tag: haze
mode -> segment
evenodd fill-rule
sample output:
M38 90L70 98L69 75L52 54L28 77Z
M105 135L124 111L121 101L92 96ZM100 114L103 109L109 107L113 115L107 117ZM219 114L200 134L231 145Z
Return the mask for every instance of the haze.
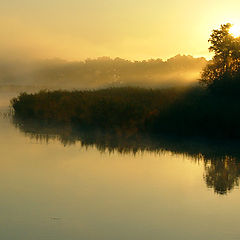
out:
M210 1L204 0L198 0L194 1L186 0L181 1L177 0L161 1L152 0L144 1L124 0L120 1L108 0L103 1L91 0L87 1L79 0L44 0L40 1L32 0L14 0L10 1L1 1L0 18L1 35L0 42L0 52L3 57L26 58L60 58L73 61L106 56L113 58L118 57L131 60L140 60L154 58L166 59L177 54L189 54L196 57L201 56L209 58L207 41L212 29L217 28L221 23L228 22L238 24L240 2L236 0L224 1L214 0Z
M10 60L6 61L5 59L0 60L0 88L24 90L35 88L37 91L39 88L56 89L62 88L67 89L83 89L108 87L131 86L156 87L162 87L183 86L195 84L200 76L201 69L205 66L207 62L205 58L194 58L191 56L184 56L178 55L165 61L161 59L153 59L146 61L131 61L119 58L112 59L108 57L103 57L95 59L88 59L85 61L66 61L57 59L32 61L14 60Z

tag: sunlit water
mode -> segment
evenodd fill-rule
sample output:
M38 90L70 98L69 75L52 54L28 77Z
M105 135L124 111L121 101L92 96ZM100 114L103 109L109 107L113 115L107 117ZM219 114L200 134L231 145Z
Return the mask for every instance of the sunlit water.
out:
M80 143L64 146L60 141L51 139L46 143L27 136L13 125L8 117L3 114L0 119L0 157L1 164L0 173L0 239L5 240L157 240L173 240L177 239L190 240L206 239L227 240L240 238L239 218L240 208L240 192L237 187L238 176L236 172L239 168L235 165L231 168L236 177L235 182L226 194L219 194L206 184L206 171L207 167L203 160L197 161L193 158L169 152L159 153L148 151L135 154L127 154L100 152L95 146L82 147ZM2 94L0 104L2 113L7 111L6 106L9 96Z

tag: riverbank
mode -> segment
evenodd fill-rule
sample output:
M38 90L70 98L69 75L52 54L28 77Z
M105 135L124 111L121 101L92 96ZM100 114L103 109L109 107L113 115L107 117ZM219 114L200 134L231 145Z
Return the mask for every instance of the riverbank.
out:
M17 97L12 99L11 102L16 117L26 119L40 120L48 124L52 122L88 129L98 129L123 135L132 135L140 133L149 134L170 134L180 136L200 136L218 138L240 138L240 124L239 98L226 96L219 96L213 95L200 87L190 88L149 89L125 87L126 88L115 88L87 91L43 91L33 94L22 93Z

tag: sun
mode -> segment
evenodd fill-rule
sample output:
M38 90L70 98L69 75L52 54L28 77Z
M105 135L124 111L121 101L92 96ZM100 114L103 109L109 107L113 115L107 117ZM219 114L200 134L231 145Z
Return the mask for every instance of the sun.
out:
M229 32L232 36L236 38L239 37L240 37L240 26L236 25L234 25L230 28Z

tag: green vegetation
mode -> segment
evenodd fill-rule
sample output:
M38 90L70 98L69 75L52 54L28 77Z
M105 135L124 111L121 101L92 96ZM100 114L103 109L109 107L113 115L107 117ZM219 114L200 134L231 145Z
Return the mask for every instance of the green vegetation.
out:
M231 26L229 23L221 26L220 30L214 30L209 40L211 44L209 50L215 53L213 60L204 68L200 82L202 87L174 89L154 89L132 88L128 87L122 88L114 88L92 91L41 91L35 94L29 94L23 93L12 100L12 106L15 111L15 117L37 119L49 124L53 122L61 124L67 124L75 127L87 129L99 129L116 133L120 135L124 134L129 135L133 135L137 133L151 134L169 134L183 136L204 136L218 138L240 138L240 113L239 109L240 99L239 95L240 87L240 39L230 35L229 30Z

